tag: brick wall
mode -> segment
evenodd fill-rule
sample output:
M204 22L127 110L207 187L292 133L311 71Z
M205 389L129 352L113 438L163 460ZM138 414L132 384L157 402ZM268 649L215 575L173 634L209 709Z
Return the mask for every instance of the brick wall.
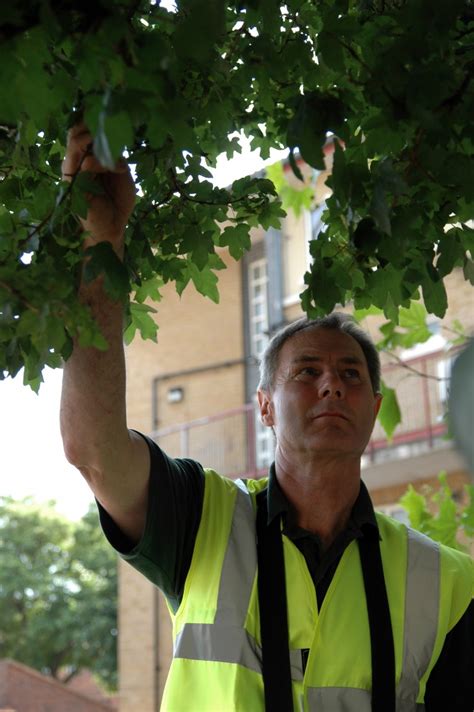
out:
M158 698L159 671L158 650L172 638L169 626L167 631L158 631L157 622L157 600L159 592L151 583L122 560L119 564L119 615L118 619L119 635L118 658L120 695L119 693L120 712L155 712L159 709Z
M78 692L71 690L66 686L30 668L15 661L4 659L0 661L0 710L10 709L16 712L111 712L114 708L112 704L96 701Z
M222 254L228 268L219 272L220 304L216 304L196 292L192 285L188 285L180 299L173 285L167 285L162 289L163 296L162 307L158 304L156 318L159 327L157 344L137 337L127 350L127 384L128 418L130 426L148 432L155 428L152 415L153 380L157 379L159 428L178 423L241 405L244 395L244 365L240 364L210 372L169 377L177 372L207 368L213 365L243 359L242 297L240 264ZM166 398L168 389L173 386L182 386L185 390L183 402L170 405Z
M129 426L145 433L239 406L245 401L244 364L241 360L244 352L241 277L241 265L222 253L227 269L219 272L220 304L216 305L196 292L193 286L189 284L180 299L173 285L164 286L162 306L157 304L158 344L142 341L139 336L127 349L127 393ZM163 598L155 587L123 561L119 566L119 656L120 712L154 712L158 709L172 654L171 626L168 612ZM168 389L179 386L183 389L184 395L182 402L170 404L167 399ZM153 396L157 397L156 410L159 422L153 423ZM166 449L173 455L173 443L171 437ZM211 367L227 362L235 362L228 366ZM202 369L197 373L188 373L194 369ZM181 371L189 372L169 377Z

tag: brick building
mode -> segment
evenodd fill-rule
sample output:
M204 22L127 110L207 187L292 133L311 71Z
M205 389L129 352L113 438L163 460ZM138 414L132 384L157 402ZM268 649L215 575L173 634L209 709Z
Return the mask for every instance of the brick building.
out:
M322 229L321 217L328 192L324 182L332 165L329 145L325 171L316 176L316 203L313 210L298 217L289 213L280 230L254 231L251 250L239 264L222 254L228 268L219 274L220 305L215 305L188 288L179 299L172 286L165 287L157 318L159 324L158 345L137 340L127 350L128 380L128 409L130 426L150 434L172 456L190 456L228 476L258 476L265 473L272 459L272 433L260 424L255 407L258 359L272 331L302 315L298 296L303 288L303 277L310 260L308 241ZM435 482L439 470L446 469L453 490L460 493L467 478L462 462L445 436L444 414L447 382L438 379L448 374L451 355L445 349L447 330L456 318L469 329L474 330L474 295L460 272L455 272L446 280L450 306L444 321L432 320L433 338L419 349L398 355L412 368L434 378L420 377L389 357L384 358L384 380L397 388L404 419L390 444L377 424L363 463L363 477L377 506L396 513L396 503L410 481L417 486ZM160 593L125 563L120 565L119 585L119 650L120 712L157 712L171 657L171 628L167 610ZM378 319L370 318L364 326L377 338Z
M114 702L101 695L97 687L92 684L89 676L82 676L81 691L73 686L68 686L43 675L29 667L9 659L1 659L0 664L0 712L114 712L117 708Z

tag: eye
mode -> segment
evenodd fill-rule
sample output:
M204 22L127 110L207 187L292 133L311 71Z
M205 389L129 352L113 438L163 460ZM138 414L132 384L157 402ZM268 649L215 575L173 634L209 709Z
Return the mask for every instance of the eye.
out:
M359 369L351 368L346 368L348 369L344 369L344 377L345 377L350 380L359 380L360 378L360 374L358 370Z
M296 378L302 380L309 380L315 378L319 375L319 371L315 368L310 366L308 366L299 370L295 375Z

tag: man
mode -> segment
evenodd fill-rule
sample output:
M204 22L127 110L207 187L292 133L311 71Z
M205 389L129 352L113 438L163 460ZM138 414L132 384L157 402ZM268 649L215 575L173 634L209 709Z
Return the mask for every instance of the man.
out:
M99 280L81 286L81 297L92 309L110 345L106 353L76 346L64 369L61 423L66 455L88 481L98 501L103 529L119 553L165 592L172 616L175 654L163 703L165 710L320 710L324 712L415 711L473 710L473 573L469 558L439 546L374 511L368 493L360 479L360 458L368 442L380 404L378 355L368 337L347 316L335 314L317 323L301 320L273 338L263 359L258 396L262 420L276 435L276 453L269 480L234 483L192 461L170 459L154 443L127 428L121 306L110 301ZM107 188L101 196L90 196L88 217L82 224L87 233L86 245L106 240L123 256L123 231L133 206L133 185L125 165L106 172L89 153L90 137L83 125L72 130L63 172L69 178L79 170L92 170Z

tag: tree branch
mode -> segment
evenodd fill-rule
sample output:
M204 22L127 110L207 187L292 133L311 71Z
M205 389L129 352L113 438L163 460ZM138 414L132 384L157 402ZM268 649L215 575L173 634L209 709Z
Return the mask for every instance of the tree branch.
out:
M448 377L434 376L434 375L425 373L411 366L407 363L400 357L396 354L392 352L382 348L382 352L387 354L396 361L390 365L399 365L408 371L420 377L435 381L439 383L450 379Z
M10 285L0 279L0 288L3 288L22 303L29 309L35 313L40 315L40 310L23 297L23 295Z

